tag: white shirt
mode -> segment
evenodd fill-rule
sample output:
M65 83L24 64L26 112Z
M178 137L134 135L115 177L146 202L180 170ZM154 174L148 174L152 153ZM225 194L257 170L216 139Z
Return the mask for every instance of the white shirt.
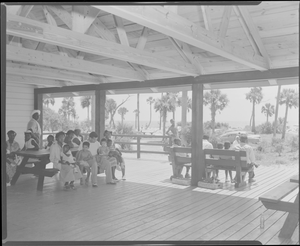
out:
M40 137L41 133L41 130L40 125L35 119L31 118L32 119L28 122L27 129L32 129L33 133L35 133L39 134Z
M92 142L88 141L90 144L89 150L93 156L97 155L97 151L100 146L101 146L99 142L97 141L94 143L90 143Z
M203 149L213 149L213 146L208 140L204 139L203 140Z
M246 158L247 164L255 163L256 159L255 161L255 154L253 149L250 145L243 143L241 143L241 146L236 146L236 149L241 150L242 150L246 151ZM243 157L242 158L243 160Z
M234 149L238 146L240 146L240 143L236 140L235 140L232 145L231 148L232 149Z

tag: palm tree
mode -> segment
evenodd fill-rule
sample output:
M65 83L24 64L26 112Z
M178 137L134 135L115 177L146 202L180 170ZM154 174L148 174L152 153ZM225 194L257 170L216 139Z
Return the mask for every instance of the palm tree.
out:
M112 125L114 129L115 127L114 117L119 107L121 107L130 97L130 95L127 95L129 96L118 105L116 103L114 99L110 98L107 99L105 105L105 110L110 116L110 120L109 124L110 128Z
M269 104L271 103L266 103L265 106L262 106L261 111L261 113L265 114L267 118L267 124L268 122L268 117L272 117L272 116L274 113L275 112L274 105Z
M138 114L138 110L136 109L132 112L135 113L135 130L137 128Z
M276 137L277 127L277 119L278 115L279 103L279 99L281 87L281 85L278 86L276 101L276 104L275 117L273 128L273 136Z
M285 104L286 106L285 116L284 121L282 137L283 140L285 138L286 126L287 119L288 113L288 108L292 108L293 107L297 108L299 105L299 93L295 93L297 92L293 89L283 89L283 90L280 94L279 100L279 104L281 105Z
M211 115L212 118L211 123L212 132L214 133L215 127L215 120L216 112L222 113L220 112L228 105L229 101L226 94L221 94L221 92L218 88L217 90L210 90L210 92L206 92L204 95L203 100L203 102L205 106L210 105Z
M252 87L249 93L246 93L246 99L253 103L252 114L252 132L256 133L255 124L255 104L259 104L263 98L262 89L261 87Z
M70 114L73 118L74 123L77 116L77 114L75 109L74 107L71 111L71 114Z
M150 97L147 99L147 103L151 104L150 105L150 118L149 123L146 128L147 129L148 129L151 123L152 117L152 105L155 101L156 100L152 98L154 97Z
M87 116L89 122L89 108L91 104L91 102L92 96L83 96L85 97L81 97L81 104L82 108L87 108Z
M154 102L154 107L157 113L158 111L161 113L163 121L163 135L165 135L165 128L167 116L167 112L173 112L174 108L174 104L173 106L171 99L170 101L170 95L168 92L167 94L162 96L162 98L160 98L156 99L155 104Z
M72 97L65 97L64 99L63 97L62 105L58 112L58 113L63 115L63 116L69 120L70 120L70 114L71 116L73 109L74 111L75 105L74 98Z
M118 109L118 113L121 115L121 119L122 125L123 127L123 122L125 117L124 117L127 112L128 112L127 108L123 107L121 107Z
M176 107L180 106L179 105L179 97L177 93L169 93L170 97L170 104L174 105L172 106L173 120L175 120L175 115Z
M49 104L51 104L53 106L55 103L55 99L53 98L46 98L44 99L43 100L43 104L48 108L49 108Z
M189 111L192 110L192 99L188 97L187 100L187 112L191 112ZM177 103L179 108L180 107L182 106L182 97L178 97Z

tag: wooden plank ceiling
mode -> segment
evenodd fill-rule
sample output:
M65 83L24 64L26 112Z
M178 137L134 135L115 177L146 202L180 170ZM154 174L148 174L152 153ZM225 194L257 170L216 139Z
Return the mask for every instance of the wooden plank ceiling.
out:
M283 1L281 2L263 2L256 6L111 6L29 5L7 5L7 80L20 83L28 83L40 87L50 87L117 82L140 81L145 83L149 80L190 76L200 76L206 74L230 73L255 70L262 71L276 68L295 67L299 66L299 1ZM207 85L206 88L218 88L218 85ZM157 88L149 88L148 92L157 92ZM268 81L262 81L263 85L268 85ZM274 81L269 83L274 86ZM180 87L174 90L184 89Z

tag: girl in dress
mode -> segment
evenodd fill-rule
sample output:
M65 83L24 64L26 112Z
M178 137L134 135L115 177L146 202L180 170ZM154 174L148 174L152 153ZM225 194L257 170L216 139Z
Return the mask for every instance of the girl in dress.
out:
M62 164L61 168L60 177L65 183L65 188L68 189L68 188L75 189L74 181L83 177L79 168L77 168L76 161L76 160L73 156L70 150L70 146L66 144L63 146L63 150L61 153L61 164ZM70 175L71 172L70 171L69 167L73 169L73 175Z

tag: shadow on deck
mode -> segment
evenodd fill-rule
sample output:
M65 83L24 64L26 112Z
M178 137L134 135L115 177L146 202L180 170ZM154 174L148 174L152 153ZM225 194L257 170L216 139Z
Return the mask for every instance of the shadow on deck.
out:
M7 187L7 201L8 241L120 241L144 241L153 240L157 241L202 240L258 240L265 244L297 244L299 240L299 228L297 228L291 240L286 240L278 238L279 231L282 226L287 214L279 211L267 210L265 214L265 228L260 230L260 215L265 210L258 197L274 187L286 181L294 173L297 168L273 167L261 167L255 170L257 183L237 190L232 184L226 185L224 189L210 190L197 187L190 187L172 184L169 179L172 171L166 156L145 158L140 160L135 159L133 155L125 154L127 181L120 181L116 186L106 185L103 174L98 177L99 184L98 188L77 185L77 191L63 191L56 177L45 179L44 193L36 192L37 179L29 175L22 175L14 187ZM294 200L298 189L286 199ZM221 182L224 178L224 172L220 171ZM116 175L120 177L121 173L116 170Z

